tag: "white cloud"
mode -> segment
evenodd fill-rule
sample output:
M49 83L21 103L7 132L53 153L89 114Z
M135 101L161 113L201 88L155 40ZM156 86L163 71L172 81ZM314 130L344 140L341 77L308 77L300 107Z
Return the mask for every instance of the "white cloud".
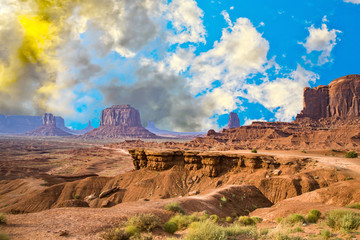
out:
M319 65L322 65L330 61L331 61L331 52L336 44L338 39L337 36L338 33L341 33L341 31L335 29L329 30L326 24L322 24L321 28L316 28L312 25L308 30L309 30L309 35L306 39L305 43L299 43L302 44L306 49L308 54L315 51L320 52L322 53L319 57L318 62Z
M347 2L356 4L360 4L360 0L344 0L344 2Z
M245 118L245 121L243 125L246 126L250 125L254 122L263 122L267 121L263 118L259 119L251 119Z
M175 31L173 35L168 38L171 43L177 43L181 44L186 42L199 43L206 43L205 39L206 31L203 22L202 18L204 14L202 10L198 7L196 1L192 0L174 0L168 5L168 10L167 18L172 24Z
M309 86L310 82L314 83L318 77L317 75L310 71L306 70L299 65L297 69L291 73L289 77L285 78L278 78L273 81L267 81L259 85L252 84L245 87L247 89L247 93L245 97L249 99L250 102L257 102L261 104L266 108L272 111L276 110L275 116L277 120L284 121L291 121L296 114L299 113L302 108L303 88Z
M236 90L250 73L256 73L264 71L264 66L267 62L267 55L269 48L269 44L256 29L252 24L248 18L239 18L232 26L223 30L221 40L214 43L214 47L210 50L199 55L194 61L191 67L191 71L194 76L189 84L194 92L199 92L210 88L212 83L217 80L221 82L222 86L231 89Z

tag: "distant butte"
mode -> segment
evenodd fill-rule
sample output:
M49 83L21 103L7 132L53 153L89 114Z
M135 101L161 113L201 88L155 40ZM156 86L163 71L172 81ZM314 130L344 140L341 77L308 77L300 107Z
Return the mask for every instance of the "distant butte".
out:
M56 123L55 118L52 113L45 113L42 118L42 125L34 130L25 134L25 135L32 136L71 136L72 134L66 132L56 127Z
M142 125L139 111L129 105L115 105L103 110L101 116L100 127L95 129L88 133L83 136L86 138L160 138L146 129Z
M240 121L237 113L235 112L231 112L229 115L229 120L228 124L226 128L227 129L237 128L240 127Z

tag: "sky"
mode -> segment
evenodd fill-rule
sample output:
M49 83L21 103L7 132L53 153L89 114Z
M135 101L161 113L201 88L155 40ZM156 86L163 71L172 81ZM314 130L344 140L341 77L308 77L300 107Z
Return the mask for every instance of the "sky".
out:
M113 105L129 104L139 110L144 127L148 121L154 121L156 128L178 131L205 131L211 128L218 130L226 125L230 111L237 111L242 125L247 125L254 121L292 121L302 108L303 88L329 84L332 80L350 74L360 74L360 65L358 59L360 52L360 0L320 0L314 1L260 0L93 0L0 0L0 113L7 115L41 115L48 112L65 118L65 124L74 129L84 128L90 119L95 127L99 126L101 111Z

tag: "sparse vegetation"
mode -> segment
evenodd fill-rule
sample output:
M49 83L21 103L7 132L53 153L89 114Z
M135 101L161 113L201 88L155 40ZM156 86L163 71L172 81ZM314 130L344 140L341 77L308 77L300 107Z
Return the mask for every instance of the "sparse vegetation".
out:
M298 214L292 214L290 215L281 221L282 224L288 225L292 226L298 223L305 223L305 219L302 215Z
M174 202L170 203L165 206L165 210L174 212L176 213L185 214L185 212L181 206L178 202Z
M156 216L152 214L141 214L130 217L128 221L127 226L134 226L142 231L148 231L148 232L157 228L161 227L160 219Z
M188 216L190 215L184 215L178 214L174 216L168 220L177 224L179 230L184 229L186 229L192 222L196 222L200 221L200 218L195 214Z
M164 230L169 233L172 234L173 234L178 230L178 226L175 222L171 221L169 221L165 223L164 226Z
M331 210L326 216L326 224L330 227L336 230L342 230L346 232L358 229L360 225L360 214L352 211L342 210Z
M283 218L282 217L278 217L277 219L276 217L276 223L280 224L283 220Z
M218 223L219 221L219 216L215 215L210 215L209 219L215 223Z
M10 240L10 238L7 234L3 233L0 233L0 240Z
M80 199L80 195L76 194L74 196L73 194L73 199Z
M289 230L290 233L295 233L304 232L303 228L299 227L296 227Z
M347 205L347 208L357 209L360 210L360 203L355 203Z
M227 201L226 197L224 195L221 199L221 202L225 204Z
M310 210L306 217L306 222L311 223L317 223L318 220L321 215L321 212L319 210L313 209L314 210Z
M185 237L185 240L227 240L227 235L224 229L213 222L208 220L207 220L203 222L194 222L190 225L188 233Z
M2 213L0 213L0 224L6 224L7 222L5 215Z
M232 223L233 221L232 217L229 216L225 218L225 221L228 223Z
M102 235L101 236L102 239L107 240L129 240L130 238L129 234L124 231L124 230L117 228L112 228L114 229L110 229L107 231Z
M249 226L256 225L256 222L254 221L255 220L247 216L240 216L238 220L238 223L243 226Z
M322 239L327 240L330 238L331 238L332 235L330 231L326 229L324 229L322 230L320 235Z
M256 223L260 223L264 220L263 219L257 216L254 216L250 218Z
M304 150L302 150L302 153L308 153Z
M257 148L256 150L255 148L250 151L253 153L257 153Z
M348 158L357 158L358 156L358 154L354 151L348 151L350 152L346 152L345 157Z
M141 231L140 229L135 226L131 225L129 225L125 227L125 231L128 235L133 236L140 233Z

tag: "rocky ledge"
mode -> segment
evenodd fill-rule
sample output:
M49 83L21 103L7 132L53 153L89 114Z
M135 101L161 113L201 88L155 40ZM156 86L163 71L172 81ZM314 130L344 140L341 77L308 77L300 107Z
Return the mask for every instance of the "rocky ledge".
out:
M189 170L201 171L205 176L216 177L223 173L229 172L235 170L248 170L252 171L256 169L271 169L276 172L276 170L280 168L281 165L292 165L299 168L306 164L308 158L281 158L274 156L249 153L212 152L187 151L175 150L130 149L129 152L132 156L135 169L143 169L145 168L150 170L161 171L167 170L175 166L179 166Z

